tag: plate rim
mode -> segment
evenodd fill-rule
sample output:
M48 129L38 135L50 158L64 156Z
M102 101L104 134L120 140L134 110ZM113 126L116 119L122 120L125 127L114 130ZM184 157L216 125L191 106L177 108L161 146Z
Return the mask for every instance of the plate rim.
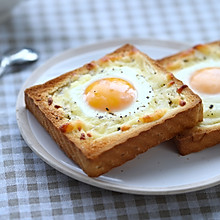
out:
M48 153L41 145L37 140L30 127L28 122L25 127L23 125L23 121L28 121L27 114L27 110L24 103L24 89L32 85L41 76L46 72L44 71L52 66L50 64L56 61L62 62L66 56L71 53L76 54L80 52L81 54L91 52L94 48L113 47L127 43L136 44L157 44L165 47L165 45L172 45L173 48L180 47L186 48L191 46L189 44L182 42L163 40L152 39L134 38L128 38L126 39L121 39L115 40L103 41L96 43L87 44L83 46L75 48L68 49L49 59L38 67L28 78L24 83L21 88L19 92L17 97L16 108L16 118L19 130L22 136L29 148L45 162L52 167L62 173L74 179L87 184L104 189L124 193L144 195L164 195L177 194L191 192L207 188L213 186L220 184L220 175L210 179L196 183L186 184L180 186L147 188L141 187L136 188L122 184L106 182L102 180L94 178L89 177L86 175L78 172L65 165L61 162ZM38 148L34 147L36 144Z

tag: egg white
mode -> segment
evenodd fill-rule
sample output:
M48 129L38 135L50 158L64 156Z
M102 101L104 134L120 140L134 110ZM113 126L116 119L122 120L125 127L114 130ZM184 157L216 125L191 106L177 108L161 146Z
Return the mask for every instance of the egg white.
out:
M182 69L175 73L175 77L182 81L183 83L188 85L194 93L198 94L201 98L203 102L204 116L203 123L202 121L201 125L206 125L216 123L220 123L220 118L219 120L220 114L220 93L216 94L208 94L200 92L191 87L190 83L190 79L194 72L201 69L209 67L220 67L220 62L217 60L208 59L203 61Z
M127 81L133 85L137 92L137 97L131 105L124 109L113 113L115 115L124 117L134 113L146 107L152 98L154 94L152 89L149 83L147 82L146 77L143 76L141 72L138 68L130 67L121 67L115 66L117 67L108 67L101 70L97 73L95 75L91 75L87 74L82 76L77 80L77 84L72 84L70 88L66 92L66 96L70 98L71 101L76 103L82 112L86 115L92 117L107 117L111 115L107 112L102 112L97 110L93 108L85 101L84 96L84 92L87 87L95 81L99 80L99 79L111 77L123 79L123 80Z
M216 101L216 100L220 101L220 94L207 94L199 92L198 91L193 89L190 85L190 79L194 72L195 72L198 70L209 67L220 67L220 63L219 61L211 60L205 60L205 61L198 63L197 63L193 65L188 67L181 70L176 73L175 72L175 77L176 77L184 83L186 84L196 93L203 99L205 100L210 99Z

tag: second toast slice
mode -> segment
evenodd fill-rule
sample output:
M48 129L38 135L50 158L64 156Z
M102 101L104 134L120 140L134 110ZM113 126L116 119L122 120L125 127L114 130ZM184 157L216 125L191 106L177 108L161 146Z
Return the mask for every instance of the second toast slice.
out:
M175 140L180 153L183 155L186 155L190 153L197 152L220 143L220 41L210 43L197 45L190 49L168 57L159 60L159 63L169 71L173 73L177 78L181 80L191 88L196 93L202 98L203 103L204 107L203 116L203 121L196 126L181 133L176 136Z

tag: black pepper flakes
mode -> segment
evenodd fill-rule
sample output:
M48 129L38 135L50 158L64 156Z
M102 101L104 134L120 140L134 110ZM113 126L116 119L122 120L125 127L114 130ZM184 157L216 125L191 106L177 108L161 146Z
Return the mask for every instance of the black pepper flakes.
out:
M212 109L214 106L212 103L209 107L209 109Z

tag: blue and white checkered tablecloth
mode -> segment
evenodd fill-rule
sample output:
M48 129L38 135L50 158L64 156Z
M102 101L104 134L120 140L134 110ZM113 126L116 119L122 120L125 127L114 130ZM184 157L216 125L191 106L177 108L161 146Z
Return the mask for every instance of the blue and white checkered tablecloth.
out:
M215 0L95 0L25 0L16 6L6 20L0 24L0 55L9 48L27 46L36 48L41 56L38 62L24 69L15 69L0 79L0 215L0 219L106 219L204 219L216 220L220 218L220 185L208 189L190 193L175 195L147 196L118 193L94 187L75 180L59 172L48 165L40 158L31 151L21 136L16 122L15 109L17 95L22 85L34 69L42 64L48 59L69 48L76 48L88 44L105 40L129 38L134 37L187 42L192 45L211 41L220 40L220 2Z

